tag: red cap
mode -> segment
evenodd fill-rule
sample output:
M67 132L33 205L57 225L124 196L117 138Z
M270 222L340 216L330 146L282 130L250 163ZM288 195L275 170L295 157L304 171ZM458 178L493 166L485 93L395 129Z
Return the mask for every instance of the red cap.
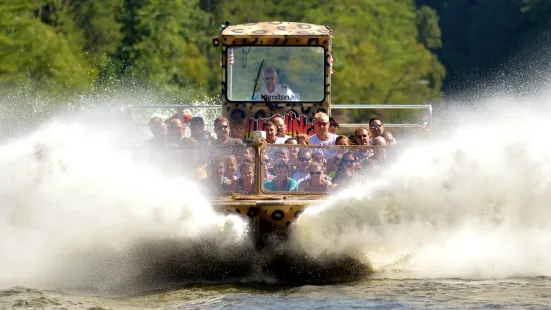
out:
M183 116L183 123L189 123L191 121L192 117L190 114L184 113ZM178 114L176 113L173 114L173 115L166 120L166 122L169 122L170 120L178 118Z
M184 113L183 116L183 122L185 123L189 123L191 121L192 117L190 114Z

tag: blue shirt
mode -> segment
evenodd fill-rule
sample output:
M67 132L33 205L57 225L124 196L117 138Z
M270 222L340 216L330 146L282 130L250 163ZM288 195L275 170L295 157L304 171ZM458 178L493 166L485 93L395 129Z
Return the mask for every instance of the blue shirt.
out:
M290 178L288 178L288 184L289 185L284 188L277 188L276 185L275 179L276 178L265 181L264 186L265 189L269 191L291 191L295 190L298 186L298 182L294 179Z

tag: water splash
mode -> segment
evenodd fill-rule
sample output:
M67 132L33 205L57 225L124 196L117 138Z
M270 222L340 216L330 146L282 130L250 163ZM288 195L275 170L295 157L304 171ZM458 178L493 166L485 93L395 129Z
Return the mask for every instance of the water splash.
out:
M525 276L551 276L551 207L551 145L548 135L551 116L548 95L528 100L494 99L474 112L454 111L460 119L450 119L451 126L442 128L431 140L405 149L397 162L386 168L380 176L368 178L327 201L304 212L293 227L292 248L299 249L313 258L347 254L373 266L384 277L429 277L494 278Z
M136 141L144 142L147 138L133 128L117 129L75 119L59 119L46 125L30 135L0 146L0 200L2 204L0 219L0 285L21 285L50 288L81 288L106 291L126 286L137 287L137 281L151 284L163 276L169 278L182 271L190 276L206 273L220 263L245 260L251 243L247 239L246 223L235 216L222 216L214 211L195 182L177 173L165 174L146 158L135 155Z

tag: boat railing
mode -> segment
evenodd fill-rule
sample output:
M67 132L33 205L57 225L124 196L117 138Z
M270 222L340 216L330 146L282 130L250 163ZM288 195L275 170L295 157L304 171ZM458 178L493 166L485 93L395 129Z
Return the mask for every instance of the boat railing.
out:
M428 119L420 123L385 123L385 128L420 128L430 132L430 127L432 124L432 119L433 113L431 104L365 104L362 103L358 104L332 104L331 109L399 109L428 110ZM169 109L175 109L179 119L183 119L183 115L186 110L207 109L222 109L222 105L216 104L217 105L204 104L200 105L182 104L178 104L176 105L130 105L125 107L121 107L121 111L125 111L130 113L135 109L152 109L156 108ZM368 124L356 123L339 123L339 126L343 128L356 128L361 126L365 126ZM205 124L205 126L209 126L209 124Z

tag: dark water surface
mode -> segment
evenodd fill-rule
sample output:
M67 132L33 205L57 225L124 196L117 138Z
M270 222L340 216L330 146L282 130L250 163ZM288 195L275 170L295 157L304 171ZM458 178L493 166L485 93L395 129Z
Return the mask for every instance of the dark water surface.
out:
M202 284L145 293L137 296L119 297L104 297L88 296L84 293L67 293L37 290L28 288L16 287L0 291L0 305L1 309L21 308L44 309L214 309L220 308L231 309L359 309L366 308L389 309L401 308L414 309L452 309L463 308L478 309L482 308L503 309L550 309L551 279L546 277L493 280L425 279L393 279L376 277L353 283L319 286L279 287L270 285L250 284Z

